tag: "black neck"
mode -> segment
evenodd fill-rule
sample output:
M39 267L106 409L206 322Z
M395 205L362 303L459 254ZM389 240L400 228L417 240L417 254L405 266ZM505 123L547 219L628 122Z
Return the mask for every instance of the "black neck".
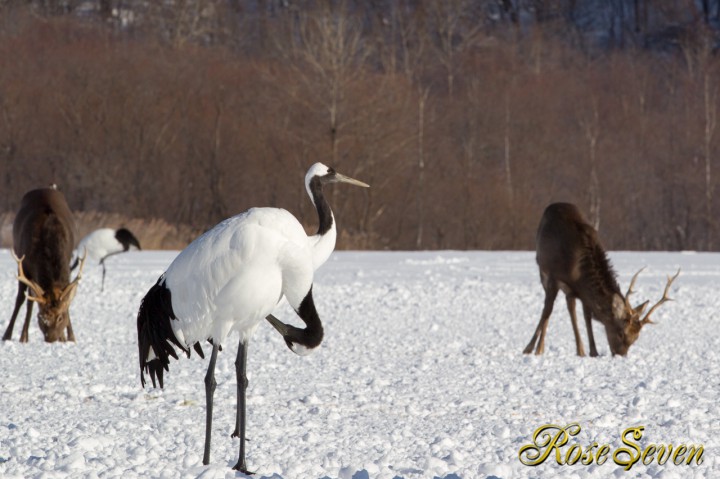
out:
M128 251L131 245L136 247L140 250L139 242L132 233L128 230L124 228L121 228L116 231L115 236L116 240L122 245L124 251Z
M289 347L292 343L298 344L310 349L319 346L323 338L323 328L318 314L315 307L312 295L312 287L301 303L297 313L306 325L305 329L289 326L285 339Z
M331 209L323 194L321 178L315 177L310 182L309 188L315 205L316 207L319 219L318 235L323 235L331 229L333 225L333 218Z

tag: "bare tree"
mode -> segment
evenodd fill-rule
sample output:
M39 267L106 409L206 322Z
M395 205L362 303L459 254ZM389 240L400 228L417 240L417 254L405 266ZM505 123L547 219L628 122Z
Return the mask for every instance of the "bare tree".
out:
M176 0L172 2L149 2L144 13L146 22L158 30L174 47L179 48L189 42L212 43L217 37L224 36L222 20L227 8L225 0Z
M716 226L713 211L714 192L713 171L713 140L717 124L717 110L716 63L713 53L713 34L699 22L696 31L686 37L682 44L683 52L687 67L689 86L700 91L692 93L689 98L698 98L702 112L701 133L702 140L703 184L704 196L703 200L704 208L705 248L712 251Z
M369 52L363 42L361 25L346 12L336 13L328 9L301 13L297 23L297 30L287 44L277 44L279 53L289 61L296 74L295 80L303 88L291 87L287 89L294 101L309 107L316 103L322 105L326 116L327 132L331 163L336 165L340 162L339 147L345 125L353 120L352 115L342 109L346 104L346 95L353 84L359 82L364 75L364 68Z
M438 59L445 69L447 82L448 95L453 96L456 74L456 58L458 54L469 49L477 44L481 38L481 32L483 27L478 10L478 2L470 0L431 1L429 6L430 14L430 27L435 38L434 44Z
M713 213L713 199L714 185L712 179L712 163L713 153L712 142L717 124L717 90L716 81L707 70L703 75L703 98L704 120L704 140L703 144L705 175L705 211L707 226L706 236L707 250L712 251L713 247L714 232L716 224Z
M601 194L598 172L597 155L597 147L600 131L599 116L597 99L593 97L591 101L591 111L588 117L580 119L581 127L588 145L588 155L590 170L588 186L588 193L590 222L595 230L600 230L600 224Z
M425 113L426 105L429 93L429 88L419 90L418 101L418 107L417 160L417 182L416 199L417 231L415 244L418 249L423 249L423 239L425 215L425 204L424 202L425 192Z
M503 142L504 148L503 161L505 177L505 184L507 195L508 206L510 211L514 211L514 189L512 176L511 159L511 110L509 96L509 94L506 90L504 100L505 113L504 118L504 129Z
M225 218L227 215L227 210L224 198L222 175L219 165L219 161L221 142L221 124L224 112L222 102L218 99L215 103L215 116L213 129L212 142L210 150L209 169L209 177L210 181L209 188L212 199L210 214L211 212L211 218Z
M386 15L381 12L375 29L380 32L375 39L377 52L386 70L392 73L401 72L411 81L419 80L422 69L426 65L425 58L428 42L428 36L425 30L427 26L424 16L424 11L421 7L415 8L411 0L401 0L396 2L392 2Z

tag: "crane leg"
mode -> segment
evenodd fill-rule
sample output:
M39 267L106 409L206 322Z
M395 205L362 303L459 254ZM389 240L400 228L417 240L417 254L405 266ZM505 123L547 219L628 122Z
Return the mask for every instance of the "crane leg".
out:
M104 259L100 262L102 266L102 275L101 288L101 292L105 291L104 290L104 284L106 272L106 268L105 266Z
M216 386L216 381L214 376L214 372L219 345L214 344L207 373L205 377L206 395L206 430L203 461L204 466L209 464L211 439L212 419L213 397Z
M241 340L239 344L237 357L235 361L237 381L237 406L236 425L235 430L231 436L240 438L239 453L239 459L233 469L240 471L247 474L248 473L246 464L245 453L246 400L246 391L248 384L246 373L247 353L248 343Z

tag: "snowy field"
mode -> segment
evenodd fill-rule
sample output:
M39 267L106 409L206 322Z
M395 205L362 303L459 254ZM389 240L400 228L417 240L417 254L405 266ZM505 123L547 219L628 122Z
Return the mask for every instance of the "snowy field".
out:
M648 266L637 282L635 299L659 300L668 274L683 269L670 294L676 301L662 306L654 316L657 324L646 327L626 358L611 358L602 325L593 323L601 358L576 358L572 331L562 295L557 299L542 358L521 354L535 329L542 308L543 294L532 252L449 252L410 253L337 253L317 272L313 295L325 328L325 342L312 356L295 356L269 324L262 324L250 345L248 369L248 467L262 477L290 479L441 478L651 477L660 478L720 477L720 340L717 335L720 307L720 254L662 253L611 253L623 292L636 269ZM77 344L45 344L33 317L29 344L18 344L24 308L11 341L0 342L0 478L245 477L231 469L237 459L238 440L230 438L235 418L235 344L219 354L211 465L201 466L204 429L204 376L208 362L195 355L171 363L164 390L140 387L136 319L139 302L176 253L148 251L119 255L109 259L105 293L100 292L100 267L89 267L71 309ZM526 466L519 459L519 449L533 442L533 431L546 424L566 425L579 422L581 430L562 451L577 442L584 449L595 443L610 446L609 460L601 465L558 465L554 454L540 466ZM612 452L623 446L621 432L637 425L646 428L638 444L704 445L702 464L636 464L628 471L612 462ZM16 296L15 267L7 249L0 251L0 323L4 332ZM275 312L282 320L300 323L286 305Z

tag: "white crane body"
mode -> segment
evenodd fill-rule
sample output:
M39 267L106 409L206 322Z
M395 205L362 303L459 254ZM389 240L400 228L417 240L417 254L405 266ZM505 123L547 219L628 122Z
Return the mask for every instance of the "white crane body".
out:
M283 336L288 347L297 354L307 354L319 346L323 338L323 327L313 301L312 288L314 271L327 260L334 248L337 234L333 214L321 191L324 184L341 182L367 187L365 183L342 175L317 162L308 171L305 178L306 189L318 212L319 224L317 235L308 236L299 221L286 210L278 208L254 208L223 221L199 237L180 253L142 300L137 320L141 383L145 385L145 373L149 374L154 387L157 379L162 389L164 371L169 370L169 357L178 358L174 345L189 355L192 347L204 358L201 342L210 341L213 347L205 380L206 396L206 431L203 464L209 464L213 398L216 386L214 370L218 352L232 331L238 331L240 338L236 360L237 390L237 410L235 430L231 436L240 438L239 460L233 468L247 473L245 458L246 360L249 340L264 318ZM300 328L286 324L270 314L284 295L306 327Z
M229 332L238 331L241 341L249 340L259 323L269 315L284 294L294 309L298 308L312 286L313 270L308 237L297 219L286 210L277 208L252 208L246 212L223 221L191 243L173 262L164 275L165 285L172 293L172 306L177 319L171 322L173 333L188 350L195 343L210 340L224 347Z
M88 259L98 262L109 254L122 251L122 246L117 241L115 237L115 230L110 228L101 228L92 232L83 238L79 243L77 249L79 257L85 249L86 250ZM120 247L118 249L116 245Z
M109 228L101 228L93 231L81 239L75 250L75 259L71 269L77 267L80 256L85 255L93 261L97 261L102 267L102 276L101 291L103 291L106 272L105 260L109 257L121 253L126 252L133 248L137 249L141 249L140 244L136 237L126 228L115 229Z

